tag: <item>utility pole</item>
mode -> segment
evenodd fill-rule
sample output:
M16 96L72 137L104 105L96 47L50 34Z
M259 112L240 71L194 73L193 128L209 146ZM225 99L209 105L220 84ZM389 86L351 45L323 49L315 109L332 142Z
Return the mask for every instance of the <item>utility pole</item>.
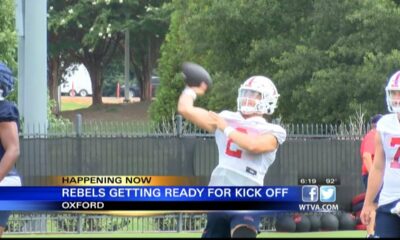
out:
M23 134L46 134L48 126L47 111L47 20L47 0L16 0L16 20L18 39L18 77L19 81L18 88L18 105L21 117L24 120L23 125Z

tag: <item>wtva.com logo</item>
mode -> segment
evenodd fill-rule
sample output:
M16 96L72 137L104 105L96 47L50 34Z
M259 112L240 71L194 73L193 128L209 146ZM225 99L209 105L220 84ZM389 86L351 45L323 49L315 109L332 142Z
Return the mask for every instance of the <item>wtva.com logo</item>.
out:
M315 185L307 185L302 187L302 201L305 202L318 202L318 198L322 202L335 202L336 200L336 190L335 186L322 186L319 188Z

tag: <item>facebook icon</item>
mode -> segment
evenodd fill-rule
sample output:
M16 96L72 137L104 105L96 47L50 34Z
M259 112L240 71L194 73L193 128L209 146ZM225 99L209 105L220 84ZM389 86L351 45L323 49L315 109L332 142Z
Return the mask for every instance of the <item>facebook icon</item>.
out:
M302 186L302 201L305 202L317 202L318 200L318 186L312 185L305 185L307 186Z

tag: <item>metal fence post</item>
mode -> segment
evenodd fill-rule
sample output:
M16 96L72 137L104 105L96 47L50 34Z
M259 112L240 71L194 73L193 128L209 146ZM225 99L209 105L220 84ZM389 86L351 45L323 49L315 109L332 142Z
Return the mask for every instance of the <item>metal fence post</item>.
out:
M182 232L183 224L183 214L180 212L178 216L178 221L177 232Z
M176 120L177 134L178 138L181 138L183 130L183 119L182 115L177 114L179 115L176 116L177 122ZM179 213L178 216L178 220L177 224L178 224L177 228L177 232L182 232L183 219L182 214L183 213ZM181 151L181 156L183 153L183 151Z
M75 122L75 126L76 136L79 137L82 135L82 115L80 114L76 114Z
M77 164L79 164L79 174L83 175L84 167L84 165L82 155L82 116L81 114L77 114L75 120L75 127L77 143L76 148L76 156Z
M183 132L183 119L182 115L179 115L179 113L176 117L177 122L176 120L177 136L180 137L181 137Z
M78 234L82 233L83 225L83 218L81 214L78 214L77 225L77 232Z
M82 116L81 114L77 114L75 120L75 127L77 143L76 148L77 157L77 161L80 167L79 172L79 174L83 175L83 170L84 168L82 154ZM80 214L78 214L77 219L77 233L81 234L80 233L82 232L83 222L82 215Z

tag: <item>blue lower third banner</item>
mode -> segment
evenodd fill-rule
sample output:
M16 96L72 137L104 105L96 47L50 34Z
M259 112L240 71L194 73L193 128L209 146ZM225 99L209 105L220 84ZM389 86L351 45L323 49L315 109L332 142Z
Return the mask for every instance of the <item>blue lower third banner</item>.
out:
M163 186L157 187L153 186L149 187L144 186L136 187L117 186L119 187L0 187L0 211L64 211L71 210L75 211L94 210L202 210L206 211L213 210L254 210L277 211L298 211L302 202L302 187L296 186L230 187L182 186Z

